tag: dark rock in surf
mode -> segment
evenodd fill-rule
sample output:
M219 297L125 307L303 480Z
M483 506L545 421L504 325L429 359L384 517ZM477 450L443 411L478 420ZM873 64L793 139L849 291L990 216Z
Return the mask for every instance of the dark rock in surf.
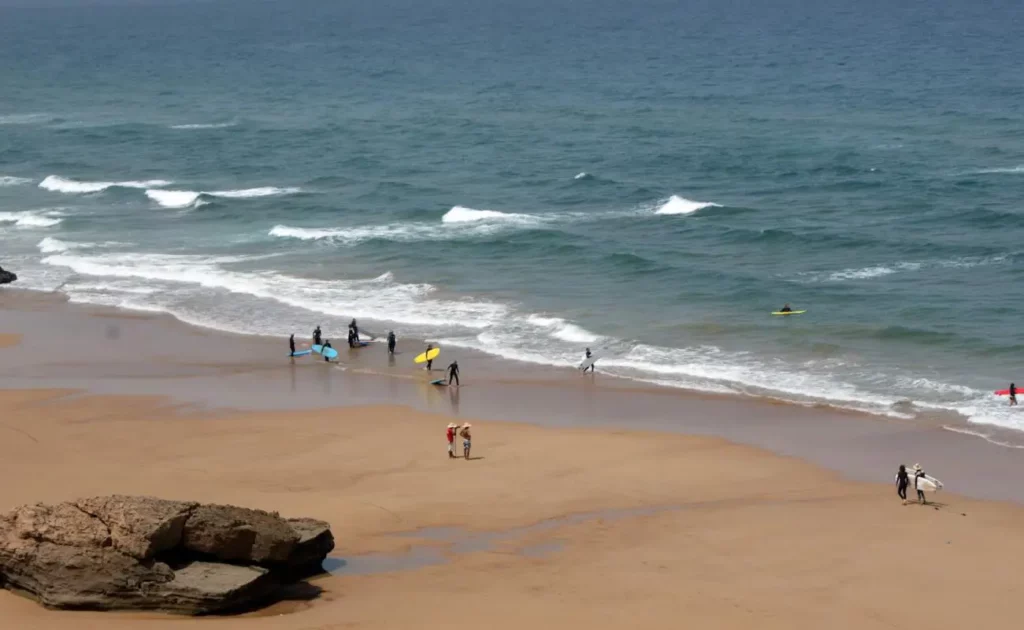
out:
M23 593L50 608L106 610L152 610L190 615L239 612L260 607L296 590L288 586L298 579L320 571L320 564L335 545L328 524L310 519L284 519L276 514L236 507L116 495L48 505L21 506L0 517L0 586Z
M1 266L0 269L0 285L5 284L11 283L17 280L17 275L12 272L4 270Z

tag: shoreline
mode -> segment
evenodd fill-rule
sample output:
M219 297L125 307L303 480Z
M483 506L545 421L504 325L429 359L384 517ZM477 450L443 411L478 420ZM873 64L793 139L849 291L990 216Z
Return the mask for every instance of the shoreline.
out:
M465 384L459 388L429 386L424 371L400 364L420 350L418 340L400 340L396 365L389 365L383 344L373 343L361 350L339 349L345 364L325 366L315 356L288 362L286 340L216 331L187 324L171 316L70 303L61 296L30 291L0 292L0 333L20 336L19 342L0 353L0 389L57 388L99 394L156 396L199 409L246 410L320 409L385 403L404 405L421 411L554 427L590 427L645 430L717 437L812 462L858 481L887 481L897 464L921 462L952 491L975 497L1024 503L1024 491L1011 481L1024 475L1024 458L1009 435L1005 446L932 423L900 420L836 408L807 407L774 400L699 393L663 387L633 387L617 377L582 377L573 370L550 368L521 370L474 351L453 350L441 355L440 362L459 357ZM431 377L444 376L436 368Z

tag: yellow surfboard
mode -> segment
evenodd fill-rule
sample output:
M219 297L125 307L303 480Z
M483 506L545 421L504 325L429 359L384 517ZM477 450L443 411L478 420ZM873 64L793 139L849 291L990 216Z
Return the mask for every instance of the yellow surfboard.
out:
M435 347L428 352L425 352L420 354L414 358L414 363L424 363L428 361L436 358L440 353L440 348Z

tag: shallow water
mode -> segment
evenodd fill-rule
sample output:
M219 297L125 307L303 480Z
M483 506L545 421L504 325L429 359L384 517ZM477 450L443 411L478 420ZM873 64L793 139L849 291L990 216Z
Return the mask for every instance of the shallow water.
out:
M239 332L341 331L352 316L378 334L386 329L528 362L572 366L588 344L600 354L599 371L665 385L841 405L896 416L931 415L1024 430L1024 421L990 393L1014 379L1024 336L1016 321L1022 299L1012 286L1023 275L1019 200L1024 196L1024 114L1015 60L1024 56L1017 25L1024 16L1020 3L877 4L767 2L744 8L695 2L486 2L256 3L228 2L0 11L0 263L19 272L23 286L66 291L73 300L173 313L186 321ZM780 319L767 314L787 301L809 313Z

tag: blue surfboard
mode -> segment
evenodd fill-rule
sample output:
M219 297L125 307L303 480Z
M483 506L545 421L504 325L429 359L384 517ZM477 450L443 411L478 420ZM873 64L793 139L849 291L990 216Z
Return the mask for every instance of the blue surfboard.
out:
M312 345L312 351L322 355L323 356L328 359L332 359L337 358L338 352L333 348L326 348L321 345Z
M444 379L436 379L438 380L431 381L430 384L433 385L438 386L447 385L447 381Z
M303 350L299 350L295 352L290 354L289 356L294 357L298 357L310 355L312 351L310 349L307 349Z

